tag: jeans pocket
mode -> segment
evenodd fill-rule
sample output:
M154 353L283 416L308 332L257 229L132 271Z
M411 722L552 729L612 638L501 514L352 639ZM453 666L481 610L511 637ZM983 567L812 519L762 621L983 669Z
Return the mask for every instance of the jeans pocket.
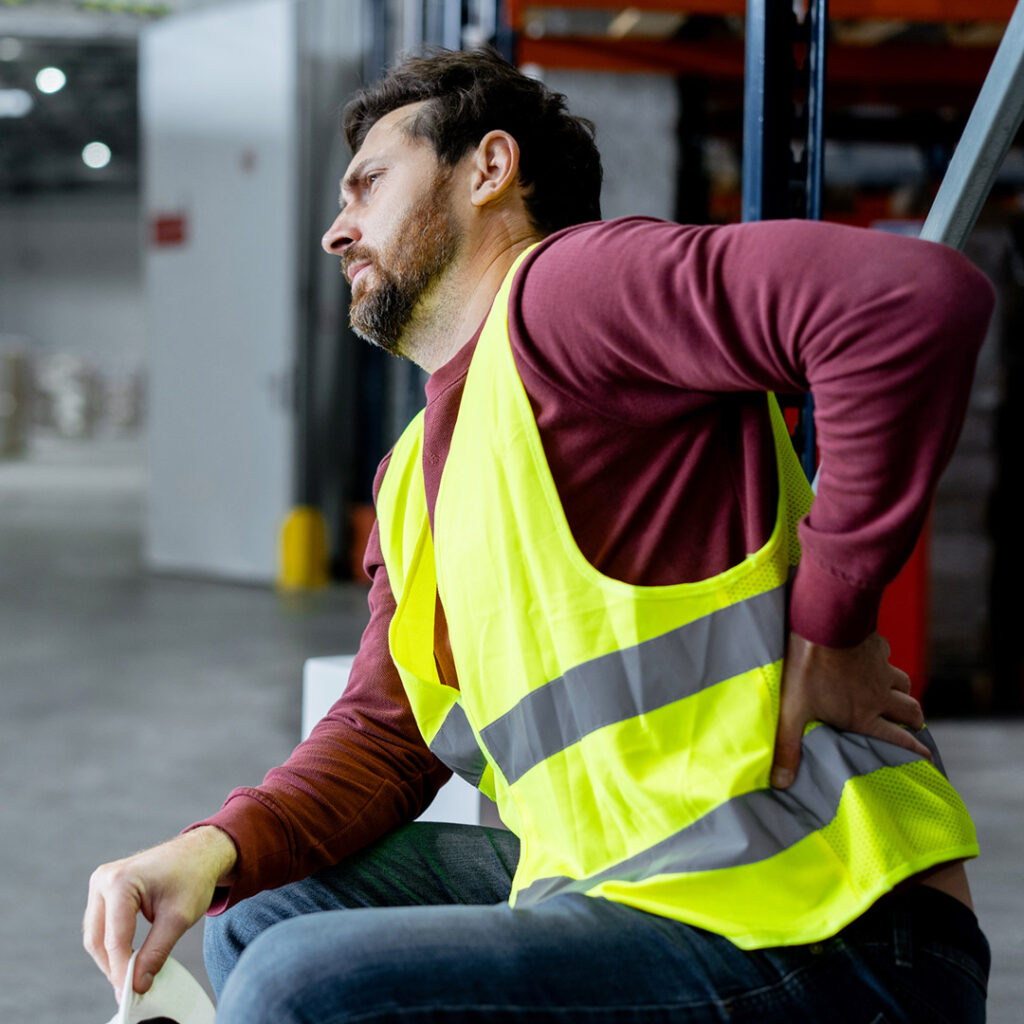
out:
M938 971L940 975L951 971L966 978L978 988L983 996L987 995L987 975L975 959L966 955L961 951L951 947L935 946L924 948L923 953L928 958Z

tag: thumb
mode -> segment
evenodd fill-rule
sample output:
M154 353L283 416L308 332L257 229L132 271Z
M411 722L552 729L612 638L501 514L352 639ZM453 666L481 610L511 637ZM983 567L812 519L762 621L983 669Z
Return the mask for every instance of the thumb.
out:
M787 789L795 780L801 757L801 746L804 729L808 719L802 712L796 701L786 699L785 687L783 691L770 780L772 787L779 789Z
M188 925L182 918L167 915L155 919L136 959L133 984L134 992L142 994L149 990L155 977L163 967L174 946L187 929Z

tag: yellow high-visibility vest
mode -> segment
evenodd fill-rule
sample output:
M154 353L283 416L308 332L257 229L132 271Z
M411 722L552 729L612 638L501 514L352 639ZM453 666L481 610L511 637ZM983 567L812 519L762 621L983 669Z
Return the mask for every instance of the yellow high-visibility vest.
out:
M572 537L510 347L506 317L516 261L496 298L472 359L430 529L422 473L423 416L416 417L395 447L378 499L379 536L397 607L390 630L390 647L422 735L434 754L496 801L503 821L522 841L510 902L520 908L568 891L602 897L717 932L744 948L813 942L835 934L899 881L934 864L977 855L976 834L965 808L937 765L898 746L818 724L807 729L798 778L787 792L769 787L785 643L786 583L799 558L796 525L812 501L774 397L768 397L779 472L778 520L769 541L741 563L703 582L639 587L605 576L587 562ZM433 648L436 595L443 604L461 691L440 683ZM701 529L679 509L679 529ZM933 747L926 729L917 736Z

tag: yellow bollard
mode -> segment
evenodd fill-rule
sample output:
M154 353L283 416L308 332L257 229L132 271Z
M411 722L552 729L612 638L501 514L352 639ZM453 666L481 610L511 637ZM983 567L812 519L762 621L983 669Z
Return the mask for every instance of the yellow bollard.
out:
M282 525L279 536L278 587L285 590L314 589L326 586L329 582L328 565L328 539L326 522L320 509L310 506L297 506L290 511Z

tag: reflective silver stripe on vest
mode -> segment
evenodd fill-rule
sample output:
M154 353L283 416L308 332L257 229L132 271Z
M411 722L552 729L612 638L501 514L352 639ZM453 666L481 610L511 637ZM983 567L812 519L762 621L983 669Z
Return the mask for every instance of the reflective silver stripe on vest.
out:
M512 709L480 730L485 746L511 785L540 763L598 729L648 713L752 669L773 663L783 657L786 588L782 586L726 607L648 641L583 663L526 695Z
M888 766L898 766L921 760L920 756L897 745L821 725L803 739L802 758L796 781L788 790L760 789L728 800L686 828L636 855L583 880L554 876L537 880L519 893L516 906L528 906L561 892L586 892L604 880L636 881L659 875L722 869L755 863L782 852L834 820L846 781ZM936 754L934 741L926 729L914 734Z
M486 766L486 759L478 744L463 707L457 703L452 707L434 738L428 745L430 750L454 772L474 786L478 786Z
M934 765L940 771L943 776L947 775L942 759L935 741L929 729L926 727L914 733L914 737L925 745L931 753Z

